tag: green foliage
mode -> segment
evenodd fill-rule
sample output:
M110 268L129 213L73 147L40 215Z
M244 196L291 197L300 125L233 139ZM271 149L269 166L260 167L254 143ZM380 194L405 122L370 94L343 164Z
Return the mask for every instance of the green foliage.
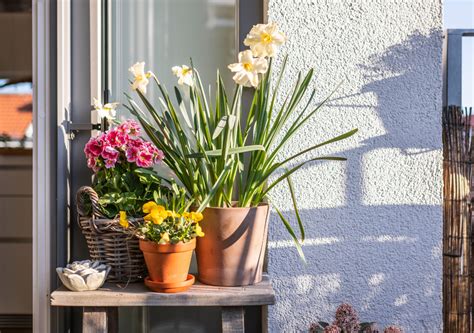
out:
M293 88L285 97L281 106L276 101L281 94L280 83L285 71L286 57L280 73L273 86L271 63L255 91L245 116L243 112L242 95L242 86L237 85L232 96L228 96L219 72L217 75L214 101L204 89L198 72L193 68L194 85L189 88L188 94L189 98L184 99L180 90L175 87L175 103L164 86L155 76L154 80L161 96L159 105L154 105L137 89L137 93L147 112L145 113L139 105L128 95L129 103L127 107L137 118L153 143L166 154L165 161L199 207L198 212L208 206L219 207L229 207L235 202L240 207L255 206L268 198L269 191L282 181L287 180L296 214L301 240L304 240L304 229L298 210L290 176L305 165L311 162L324 160L342 161L346 158L332 156L304 157L307 153L311 153L324 146L347 138L357 133L357 128L330 139L314 145L282 160L278 159L280 152L298 132L322 107L332 94L316 107L312 107L316 92L310 88L314 70L310 70L303 76L299 74ZM280 217L297 246L299 254L304 257L296 234L287 219L277 210ZM284 173L275 179L268 181L279 169Z
M120 211L126 211L128 215L136 217L142 216L141 208L144 203L154 199L154 196L163 197L167 196L169 191L168 188L161 185L161 181L157 174L151 169L140 168L133 164L129 163L121 163L110 169L103 168L94 175L93 183L93 187L99 196L99 203L103 214L109 218L113 218L117 216Z

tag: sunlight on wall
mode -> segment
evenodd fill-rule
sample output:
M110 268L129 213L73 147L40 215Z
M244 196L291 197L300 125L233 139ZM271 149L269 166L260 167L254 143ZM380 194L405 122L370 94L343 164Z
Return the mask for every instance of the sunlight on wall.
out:
M443 151L439 150L424 151L422 150L405 150L394 148L380 148L366 153L363 159L364 170L368 170L363 174L363 203L370 206L377 205L397 205L401 204L414 205L441 205L441 197L439 194L441 190L441 182L435 186L437 191L433 191L433 174L439 174L439 170L443 166L438 162ZM398 186L393 186L395 180Z
M385 243L394 242L401 243L399 242L411 243L415 242L419 238L415 237L405 236L385 235L381 235L377 236L366 236L362 238L362 241L367 242L372 242Z
M377 274L373 274L369 279L369 285L373 286L377 286L381 284L384 281L385 275L384 273L375 273Z
M341 241L339 238L335 237L320 237L322 238L305 239L305 240L302 245L304 247L309 246L328 245L337 243ZM292 248L295 246L293 241L291 240L280 240L276 241L269 241L268 244L268 248L270 249L285 248Z

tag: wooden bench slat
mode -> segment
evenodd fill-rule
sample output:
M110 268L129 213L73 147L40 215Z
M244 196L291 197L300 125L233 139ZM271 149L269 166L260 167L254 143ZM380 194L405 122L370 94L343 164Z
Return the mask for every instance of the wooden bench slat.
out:
M269 305L274 304L275 297L270 280L266 274L262 282L253 286L237 287L219 287L206 285L198 283L192 286L190 290L182 293L173 294L155 293L148 290L143 283L136 283L130 284L123 289L114 284L106 284L100 289L96 291L73 292L68 290L64 287L59 288L51 294L51 305L54 306L108 307L133 306L246 306Z

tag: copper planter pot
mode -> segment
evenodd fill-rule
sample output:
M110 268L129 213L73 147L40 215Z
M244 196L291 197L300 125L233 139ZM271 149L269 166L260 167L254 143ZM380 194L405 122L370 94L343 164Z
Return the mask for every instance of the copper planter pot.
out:
M187 243L167 244L158 244L154 242L147 241L140 239L139 246L143 253L145 261L149 274L150 280L162 283L179 283L187 280L193 251L196 246L196 241L193 239Z
M221 286L239 286L255 284L261 281L267 238L269 208L267 204L261 204L256 207L242 208L238 207L222 208L206 208L203 212L204 219L200 223L206 236L197 239L196 253L198 268L198 279L205 284Z

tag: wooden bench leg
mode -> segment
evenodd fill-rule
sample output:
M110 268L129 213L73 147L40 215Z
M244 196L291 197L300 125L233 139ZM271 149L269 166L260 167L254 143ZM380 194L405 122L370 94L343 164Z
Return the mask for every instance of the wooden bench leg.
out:
M244 307L222 307L222 333L245 333L244 316Z
M83 333L118 333L118 308L112 307L83 307Z

